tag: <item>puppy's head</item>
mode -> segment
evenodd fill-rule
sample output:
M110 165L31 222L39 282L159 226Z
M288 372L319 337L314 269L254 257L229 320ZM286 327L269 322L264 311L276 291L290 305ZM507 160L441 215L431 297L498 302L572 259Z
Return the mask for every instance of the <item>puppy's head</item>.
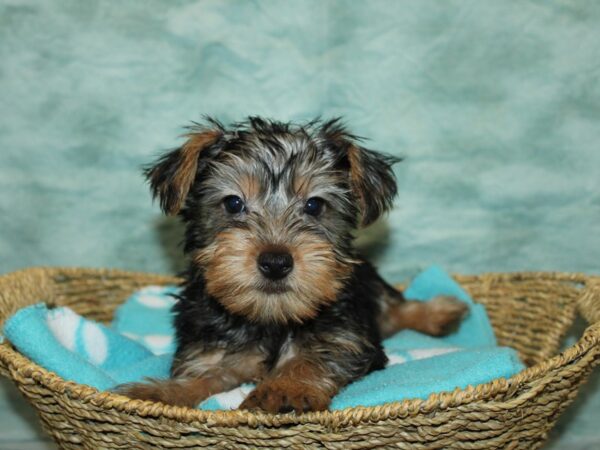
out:
M232 313L243 315L253 321L265 323L301 322L315 316L321 307L334 301L355 263L352 247L352 231L375 220L390 207L396 192L395 178L391 169L394 159L361 147L357 138L347 132L337 119L326 122L314 121L304 125L274 122L252 117L246 121L227 128L214 120L191 129L184 144L161 158L146 171L153 193L167 214L179 214L186 224L186 251L204 273L207 291Z

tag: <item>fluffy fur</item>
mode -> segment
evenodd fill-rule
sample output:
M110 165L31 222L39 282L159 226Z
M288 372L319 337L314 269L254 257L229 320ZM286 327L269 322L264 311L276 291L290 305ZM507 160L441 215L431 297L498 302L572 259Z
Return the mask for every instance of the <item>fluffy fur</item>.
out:
M380 340L404 327L438 335L447 332L463 316L466 306L452 298L440 298L428 303L406 302L401 293L390 287L352 247L353 233L360 226L368 225L391 207L397 189L391 165L397 160L362 147L360 139L348 132L338 119L295 125L253 117L227 128L213 119L191 128L185 144L162 157L145 171L153 192L166 214L178 214L186 224L185 251L191 258L183 289L174 311L178 346L170 380L123 386L120 391L132 397L192 407L210 395L251 381L259 384L243 403L242 408L259 408L271 412L326 410L333 395L344 385L386 365L386 359ZM259 256L267 254L294 264L286 275L275 278L269 267L260 267ZM240 211L227 206L233 200L234 206L242 205Z

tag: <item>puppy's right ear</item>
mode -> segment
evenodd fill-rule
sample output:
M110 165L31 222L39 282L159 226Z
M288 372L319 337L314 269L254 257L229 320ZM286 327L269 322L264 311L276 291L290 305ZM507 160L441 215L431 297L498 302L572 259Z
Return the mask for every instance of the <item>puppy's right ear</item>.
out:
M143 171L149 182L154 198L158 198L162 209L166 214L173 215L177 214L181 209L196 177L199 161L203 154L220 139L223 134L222 130L202 130L189 132L186 136L188 139L181 147L164 155Z

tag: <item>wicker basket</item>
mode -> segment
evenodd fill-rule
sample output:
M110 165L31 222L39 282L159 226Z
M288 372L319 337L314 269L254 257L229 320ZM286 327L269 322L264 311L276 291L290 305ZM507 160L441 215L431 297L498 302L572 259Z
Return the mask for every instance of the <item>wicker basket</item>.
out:
M37 409L44 428L62 448L193 448L202 447L235 449L250 448L313 448L349 449L390 447L409 449L435 448L488 449L496 448L529 449L540 447L559 415L574 398L581 384L600 359L600 278L578 274L546 273L517 273L455 277L474 298L486 305L500 344L516 348L529 368L509 379L499 379L475 387L432 395L426 400L415 400L329 412L276 415L240 411L208 412L130 399L64 380L33 363L18 353L6 342L0 345L0 372L13 380L19 389ZM92 319L109 321L116 306L134 290L144 285L173 283L178 280L171 277L110 270L87 269L33 268L0 277L0 323L21 307L41 301L68 306ZM558 355L560 340L574 320L577 311L591 324L577 343Z

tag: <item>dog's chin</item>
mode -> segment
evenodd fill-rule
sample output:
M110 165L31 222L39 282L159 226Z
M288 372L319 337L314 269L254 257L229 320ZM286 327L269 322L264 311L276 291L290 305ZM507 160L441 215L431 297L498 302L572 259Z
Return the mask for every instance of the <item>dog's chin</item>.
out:
M276 324L281 325L292 323L302 323L307 320L314 318L318 312L319 306L312 297L307 297L297 291L288 283L282 280L265 282L261 280L254 288L234 298L220 299L230 311L244 316L252 322L268 325Z
M212 296L232 314L242 316L252 322L266 324L277 324L302 323L315 318L323 307L334 302L337 294L339 281L334 280L328 285L316 285L309 280L304 283L300 283L294 278L275 280L269 280L265 278L243 279L235 277L208 278L207 291Z
M257 288L257 290L262 293L268 295L273 295L282 294L286 293L291 292L291 288L286 282L282 281L276 281L272 282L261 283Z

